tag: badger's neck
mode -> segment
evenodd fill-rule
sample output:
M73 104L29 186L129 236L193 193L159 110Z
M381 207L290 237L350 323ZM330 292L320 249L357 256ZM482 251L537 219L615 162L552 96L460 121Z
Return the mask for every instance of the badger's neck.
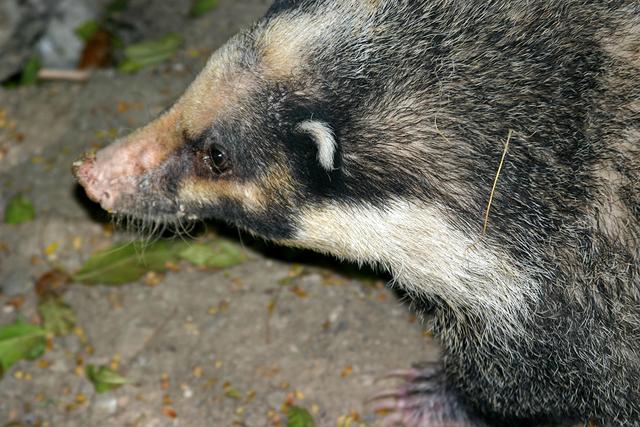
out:
M415 295L438 296L453 310L472 314L476 316L495 318L497 327L508 328L527 315L528 308L537 295L537 290L532 282L510 262L507 256L489 248L480 235L470 236L452 226L438 207L419 202L394 201L382 208L364 205L353 206L333 205L303 212L296 242L302 246L328 253L350 260L382 265L393 273L397 283Z

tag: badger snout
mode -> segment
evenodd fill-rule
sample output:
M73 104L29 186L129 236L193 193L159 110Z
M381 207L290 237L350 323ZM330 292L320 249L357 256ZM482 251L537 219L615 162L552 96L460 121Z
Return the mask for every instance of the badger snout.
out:
M112 212L121 210L120 202L135 193L138 180L135 175L137 169L136 165L126 161L117 148L118 142L92 155L88 155L73 164L73 174L84 189L88 197L101 205L103 209Z
M106 211L113 211L115 207L115 201L117 198L118 190L117 185L114 185L117 180L110 178L103 173L103 169L97 167L96 156L87 156L83 159L78 161L73 164L73 174L84 189L88 197L95 202L99 203Z
M116 141L92 155L88 155L73 164L73 173L86 192L89 198L98 203L106 210L111 212L135 214L140 213L161 202L168 212L173 208L172 204L166 193L166 189L159 185L151 189L145 184L145 177L153 176L157 178L163 174L162 166L174 153L176 148L182 141L175 129L178 127L175 114L165 114L145 127L127 136ZM153 182L160 182L159 178Z

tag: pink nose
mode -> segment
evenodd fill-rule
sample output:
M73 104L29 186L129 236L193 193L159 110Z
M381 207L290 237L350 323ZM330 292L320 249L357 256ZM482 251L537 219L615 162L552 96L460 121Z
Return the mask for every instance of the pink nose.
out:
M106 210L111 210L113 207L112 191L106 186L103 178L96 174L96 160L95 156L88 156L81 160L74 162L72 169L74 175L78 181L84 188L87 195L90 199L100 204Z

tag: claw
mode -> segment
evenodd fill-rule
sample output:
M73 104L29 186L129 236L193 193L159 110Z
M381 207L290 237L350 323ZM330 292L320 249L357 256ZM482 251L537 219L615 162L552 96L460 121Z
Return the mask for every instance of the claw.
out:
M407 395L400 389L387 389L376 393L364 400L366 404L372 403L378 400L389 399L387 398L394 399L398 399Z
M376 379L376 382L392 379L401 379L407 381L412 380L410 379L417 378L421 372L416 369L413 368L409 369L398 370L392 371L383 376Z
M385 399L377 402L370 407L376 413L394 413L403 408L401 403L400 406L397 399Z

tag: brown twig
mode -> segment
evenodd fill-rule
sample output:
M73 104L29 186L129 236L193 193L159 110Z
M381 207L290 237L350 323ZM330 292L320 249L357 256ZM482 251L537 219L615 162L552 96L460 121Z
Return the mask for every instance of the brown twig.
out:
M85 70L77 70L55 69L41 69L38 73L38 79L43 80L69 81L74 82L84 82L88 80L90 76L90 72Z

